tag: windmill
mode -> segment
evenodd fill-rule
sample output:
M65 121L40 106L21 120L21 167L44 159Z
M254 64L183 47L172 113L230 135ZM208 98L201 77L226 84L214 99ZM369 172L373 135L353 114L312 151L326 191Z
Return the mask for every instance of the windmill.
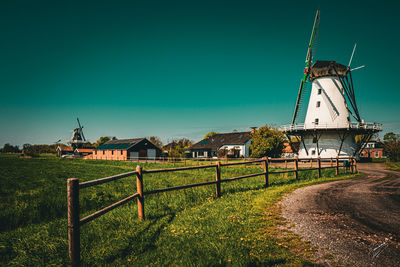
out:
M376 133L382 130L381 124L375 123L367 123L361 118L356 100L353 81L351 72L364 66L351 69L351 64L356 47L355 45L348 65L346 66L333 61L317 61L313 64L313 48L315 51L315 43L318 30L320 15L320 11L318 10L315 17L312 31L307 51L306 62L303 79L301 81L293 116L291 125L281 127L290 141L294 135L302 145L299 151L300 158L312 158L321 157L328 158L337 156L342 157L357 156L365 143ZM301 110L306 93L310 93L309 94L308 104L304 122L298 122L299 118L299 110ZM364 138L356 145L355 135L360 135ZM311 91L307 92L307 82L311 82Z
M72 135L70 140L67 143L71 145L74 149L77 148L82 148L84 145L89 143L85 138L84 134L83 133L83 126L81 126L79 119L80 118L77 118L78 126L78 128L76 128L72 131Z

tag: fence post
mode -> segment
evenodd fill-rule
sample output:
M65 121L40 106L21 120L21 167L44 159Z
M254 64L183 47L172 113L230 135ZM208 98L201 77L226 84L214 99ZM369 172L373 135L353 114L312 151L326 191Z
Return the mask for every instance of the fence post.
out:
M285 169L287 169L287 160L285 158Z
M269 185L269 169L268 164L267 157L264 157L263 165L264 171L264 183L265 187L268 187Z
M184 165L186 168L186 158L184 158Z
M355 172L354 163L354 158L353 155L350 159L351 173L354 173Z
M311 157L310 162L310 168L314 167L313 166L313 159Z
M333 167L333 161L331 156L330 162L330 166Z
M355 173L358 173L357 163L357 159L355 157L354 160L354 169Z
M79 225L80 221L79 216L79 179L75 178L70 178L67 180L67 184L68 218L68 228L69 250L69 258L71 262L72 266L80 266L80 232Z
M317 158L318 168L318 178L321 178L321 158L319 157Z
M294 161L295 165L294 167L295 171L295 179L298 179L298 156L295 157L295 163Z
M219 160L216 165L216 183L217 181L216 186L216 197L219 198L221 194L221 182L220 184L221 176L221 168Z
M144 205L143 186L143 179L142 168L141 166L137 166L136 168L137 174L137 192L139 195L137 198L138 210L138 214L139 220L144 220L145 218L144 209Z
M337 156L336 159L336 176L340 175L339 174L339 156Z

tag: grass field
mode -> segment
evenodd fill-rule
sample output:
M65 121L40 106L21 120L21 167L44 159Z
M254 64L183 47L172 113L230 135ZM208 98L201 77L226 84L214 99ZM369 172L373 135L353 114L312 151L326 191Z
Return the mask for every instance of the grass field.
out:
M388 169L398 171L400 171L400 162L396 162L386 161L386 165Z
M316 179L316 171L300 172L300 178L297 182L292 175L270 175L270 188L263 188L263 176L222 184L222 198L215 199L215 186L207 186L146 196L145 201L146 221L138 222L136 200L123 206L81 227L81 255L84 265L194 265L309 264L311 248L293 235L279 233L277 225L283 223L275 204L282 195L298 187L335 179L345 179L351 176ZM67 251L68 247L66 213L66 179L72 177L85 181L134 170L137 163L70 159L60 159L50 156L28 159L21 159L11 155L0 155L0 265L64 265L68 263ZM136 177L129 177L124 179L81 190L80 194L81 216L82 217L136 192ZM204 169L161 174L145 174L144 179L144 191L148 190L211 180L215 180L215 169ZM231 167L222 169L222 179L262 171L259 167ZM144 169L164 168L173 166L149 163L141 163ZM324 170L324 177L334 177L334 170Z

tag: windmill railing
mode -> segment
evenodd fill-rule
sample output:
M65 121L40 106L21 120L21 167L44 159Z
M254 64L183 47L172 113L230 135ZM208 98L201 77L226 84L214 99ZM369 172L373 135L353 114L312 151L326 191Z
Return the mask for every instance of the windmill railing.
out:
M280 130L285 132L292 131L310 130L319 129L352 129L369 130L373 130L378 131L382 130L382 124L373 122L369 123L364 123L353 122L349 123L321 123L315 124L315 123L311 125L309 124L299 123L281 126Z

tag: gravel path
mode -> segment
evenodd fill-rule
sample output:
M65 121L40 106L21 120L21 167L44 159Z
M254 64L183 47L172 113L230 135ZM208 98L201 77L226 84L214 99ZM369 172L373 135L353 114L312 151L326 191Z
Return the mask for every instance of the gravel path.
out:
M366 266L400 266L400 173L386 170L382 164L359 164L359 171L368 174L360 178L333 182L297 189L282 200L282 214L289 222L290 230L301 236L315 246L320 248L317 253L318 262L327 265ZM334 257L328 257L330 253Z

